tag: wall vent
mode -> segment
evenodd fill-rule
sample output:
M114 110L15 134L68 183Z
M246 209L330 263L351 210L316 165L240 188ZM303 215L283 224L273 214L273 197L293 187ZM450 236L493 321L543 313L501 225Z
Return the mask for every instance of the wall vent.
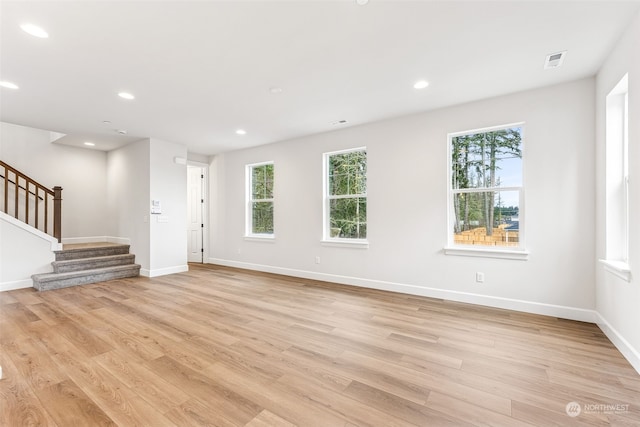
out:
M551 69L560 67L563 63L564 60L566 56L567 51L560 51L562 52L558 52L547 55L544 66L544 69Z

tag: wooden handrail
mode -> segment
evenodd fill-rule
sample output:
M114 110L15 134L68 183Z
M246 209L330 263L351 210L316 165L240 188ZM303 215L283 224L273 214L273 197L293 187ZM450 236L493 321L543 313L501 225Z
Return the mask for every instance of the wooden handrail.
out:
M34 195L32 196L37 197L40 198L38 199L42 201L45 199L41 196L37 196L33 191L29 191L29 194ZM16 183L10 179L8 180L10 184L16 185ZM25 190L26 192L26 188L20 185L18 185L21 190ZM5 175L4 177L1 173L0 175L0 179L5 179Z
M10 189L14 189L13 211L12 216L19 220L21 206L24 213L24 222L29 224L31 215L29 196L34 196L34 207L33 209L34 227L40 229L39 225L40 213L39 207L40 201L44 201L44 223L41 230L49 234L49 200L53 200L53 231L52 235L61 243L62 188L57 186L52 189L48 188L21 172L11 166L0 160L0 168L4 168L4 173L0 174L0 178L4 181L3 213L9 214L9 200L8 196ZM20 204L20 192L22 191L24 195L24 203ZM13 174L14 180L10 180L9 173ZM20 184L24 181L24 186Z

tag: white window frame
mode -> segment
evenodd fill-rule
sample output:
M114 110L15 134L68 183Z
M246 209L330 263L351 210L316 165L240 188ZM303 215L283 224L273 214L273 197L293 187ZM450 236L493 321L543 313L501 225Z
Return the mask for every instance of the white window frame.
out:
M628 144L629 146L628 83L628 72L621 79L608 94L606 98L605 183L605 258L599 260L608 272L628 282L631 280L631 271L629 263L629 236L630 232L629 211L629 199L630 189Z
M322 244L325 246L337 246L359 248L368 248L369 243L367 238L349 238L331 237L330 222L330 204L331 200L343 198L366 198L368 207L368 201L367 192L359 194L334 196L330 195L329 186L329 160L331 156L345 154L353 152L363 151L367 153L367 164L368 162L368 154L366 146L329 152L323 154L323 235ZM368 237L368 228L367 235Z
M529 253L526 249L525 230L526 226L525 201L525 122L514 123L450 133L447 139L447 193L448 197L447 204L447 244L443 250L446 255L522 260L528 260ZM454 137L471 134L485 133L515 127L522 128L521 134L522 172L521 186L509 187L460 189L453 189L452 141ZM509 247L473 245L463 245L454 243L454 225L455 221L454 194L461 193L483 193L497 190L501 192L510 191L517 191L519 195L519 243L517 247Z
M245 239L252 240L271 240L275 239L275 193L273 198L263 199L253 199L253 169L267 165L273 165L274 169L274 182L275 180L275 164L272 160L258 163L247 164L245 168L246 195L245 200ZM253 202L269 202L273 203L274 209L274 233L253 233ZM275 181L274 183L274 193L275 191Z

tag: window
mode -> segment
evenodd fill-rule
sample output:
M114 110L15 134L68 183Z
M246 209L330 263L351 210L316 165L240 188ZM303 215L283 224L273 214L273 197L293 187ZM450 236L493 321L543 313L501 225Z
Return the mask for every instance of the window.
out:
M324 154L325 185L324 234L324 239L337 241L344 239L365 241L367 234L367 156L366 147Z
M523 249L523 123L454 134L449 134L450 158L450 184L449 247L503 250Z
M247 194L246 235L250 237L273 237L274 233L274 166L273 162L247 165L246 169L247 177Z
M606 260L603 261L608 270L626 280L630 280L628 263L629 247L629 211L628 207L629 195L628 140L628 75L626 74L606 97L606 162L605 166L606 186Z

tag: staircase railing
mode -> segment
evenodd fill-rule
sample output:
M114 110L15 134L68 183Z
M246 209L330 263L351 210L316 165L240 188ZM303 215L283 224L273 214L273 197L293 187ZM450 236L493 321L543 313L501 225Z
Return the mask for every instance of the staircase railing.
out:
M62 188L57 186L50 189L41 184L2 161L0 161L0 200L2 200L2 211L7 214L52 236L61 243Z

